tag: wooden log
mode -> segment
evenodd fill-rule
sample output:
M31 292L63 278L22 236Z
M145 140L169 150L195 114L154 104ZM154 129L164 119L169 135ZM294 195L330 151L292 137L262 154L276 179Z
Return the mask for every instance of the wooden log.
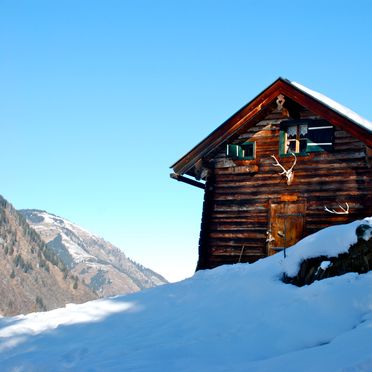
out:
M170 176L171 178L188 184L202 189L205 189L205 185L201 182L196 181L180 175L179 174L171 173Z
M239 143L246 140L256 141L256 159L247 161L234 161L226 157L225 145L215 149L208 157L213 180L210 184L210 190L206 190L209 200L208 213L203 213L203 217L200 249L205 255L205 267L214 267L224 263L252 262L267 254L266 233L270 226L270 203L297 203L306 200L306 207L303 213L304 223L304 236L333 224L345 223L352 219L359 218L367 211L372 211L371 159L368 160L368 151L363 142L347 132L336 128L334 135L335 139L333 152L315 152L302 156L298 155L292 184L288 186L284 177L280 176L277 168L273 166L272 154L278 155L280 124L284 117L280 112L271 112L250 128L243 128L234 135L232 143ZM337 201L348 201L351 212L347 215L334 215L324 211L325 204L334 209L337 205ZM277 157L287 170L293 163L293 157ZM320 118L309 110L302 110L301 118Z

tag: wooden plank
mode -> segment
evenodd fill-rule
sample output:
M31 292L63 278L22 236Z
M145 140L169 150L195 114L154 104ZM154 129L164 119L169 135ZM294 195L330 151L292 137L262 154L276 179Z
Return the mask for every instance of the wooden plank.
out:
M245 239L240 241L226 239L222 241L222 239L210 239L209 246L210 248L217 247L215 248L235 249L239 249L239 247L245 246L246 248L257 249L260 247L265 247L265 239Z
M253 232L243 233L235 231L229 232L218 232L210 231L209 236L212 238L227 238L231 239L238 238L248 239L255 238L265 238L265 234L263 233Z

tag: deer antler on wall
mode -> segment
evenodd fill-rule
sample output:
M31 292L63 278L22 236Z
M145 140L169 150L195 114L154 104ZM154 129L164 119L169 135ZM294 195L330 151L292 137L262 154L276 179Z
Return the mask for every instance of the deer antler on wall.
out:
M278 174L282 175L286 175L285 176L287 179L287 185L290 185L292 182L294 177L294 173L293 169L296 164L297 160L297 159L296 155L292 152L290 152L294 157L294 162L291 167L287 170L282 166L274 155L271 155L271 157L277 162L272 164L275 166L279 167L284 171Z
M325 206L324 205L324 210L330 213L335 214L349 214L349 207L348 203L345 203L346 207L346 209L344 208L339 204L339 206L341 210L342 211L337 211L333 209L329 209Z

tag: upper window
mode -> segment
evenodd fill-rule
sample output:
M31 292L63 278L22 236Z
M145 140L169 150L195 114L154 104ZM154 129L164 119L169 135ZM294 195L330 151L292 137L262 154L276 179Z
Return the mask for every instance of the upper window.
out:
M286 121L281 123L280 142L280 154L299 153L304 153L322 151L330 151L333 149L334 135L334 129L332 125L323 120L299 120L295 121Z
M240 160L250 160L255 159L255 142L245 142L243 143L238 145L234 144L227 144L226 155L229 157L233 159Z

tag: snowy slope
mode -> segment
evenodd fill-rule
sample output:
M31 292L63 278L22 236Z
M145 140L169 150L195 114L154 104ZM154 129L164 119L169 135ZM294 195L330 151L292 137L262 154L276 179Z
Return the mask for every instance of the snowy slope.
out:
M60 258L73 274L79 278L80 283L84 283L100 297L131 293L141 289L163 284L167 282L163 277L151 270L142 266L131 260L119 249L110 243L66 219L47 212L33 209L19 211L47 244Z
M297 371L372 371L372 272L361 275L351 273L317 282L309 286L299 287L283 284L280 279L284 271L296 269L303 257L311 257L311 244L315 250L330 251L331 256L343 251L347 245L356 242L355 229L361 222L351 224L324 229L287 250L288 262L279 254L259 261L254 264L240 264L199 272L192 278L182 282L150 289L130 295L98 300L81 305L71 305L50 312L0 319L0 363L2 371L60 371L68 369L78 371ZM334 239L342 231L344 244L334 244ZM371 224L370 219L363 222Z

